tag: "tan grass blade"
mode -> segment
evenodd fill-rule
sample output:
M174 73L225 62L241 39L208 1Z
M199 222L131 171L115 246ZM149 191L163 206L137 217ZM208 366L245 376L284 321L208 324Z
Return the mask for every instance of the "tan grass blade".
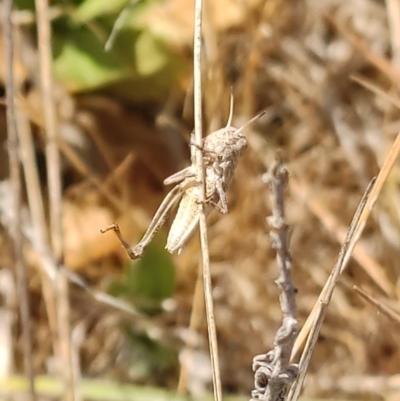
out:
M357 211L351 227L347 234L340 256L341 262L336 264L336 270L340 267L340 270L335 272L340 275L344 270L355 246L362 233L369 216L387 178L395 162L400 151L400 135L397 136L375 181L368 188L361 203ZM315 305L297 339L292 354L292 359L300 351L307 337L307 344L310 344L313 335L308 333L314 332L318 337L317 326L318 318L327 305L326 300L327 295L330 300L329 289L331 288L333 292L331 275L325 285ZM292 397L300 391L302 383L294 385L291 391ZM311 358L312 350L310 354L306 354L306 349L303 353L302 360L306 358ZM307 365L304 372L299 372L304 377L307 369ZM297 383L301 382L301 378L296 382ZM298 398L289 398L293 400Z
M394 323L395 323L398 328L400 328L400 315L387 306L386 306L380 302L375 298L367 293L367 292L356 285L354 285L353 288L357 293L362 298L377 309L380 312L387 317Z
M399 98L392 95L389 95L388 93L377 86L369 80L368 80L363 77L357 75L353 75L349 77L352 78L350 79L357 83L364 87L376 95L384 99L392 105L400 109L400 100Z
M311 322L309 332L303 353L300 360L298 369L299 373L289 393L288 398L289 401L297 401L301 391L304 381L319 335L327 310L330 301L341 273L343 270L354 245L353 240L359 226L363 212L369 200L376 181L377 180L373 179L365 192L363 197L358 206L343 244L337 261L324 287L312 312L309 317Z
M375 54L371 51L369 45L355 34L351 32L341 23L337 19L332 16L328 16L327 18L338 31L360 52L367 60L384 74L395 83L400 86L400 76L399 72L395 70L389 61L385 58Z
M291 189L302 201L306 203L308 207L311 211L321 222L325 226L329 232L333 233L339 243L343 243L346 236L347 229L336 217L336 216L325 207L322 202L309 196L305 184L301 184L292 177L291 180ZM358 244L353 253L353 258L358 262L360 266L366 273L383 292L390 294L393 290L393 285L387 278L381 265L375 260L370 255L362 244Z

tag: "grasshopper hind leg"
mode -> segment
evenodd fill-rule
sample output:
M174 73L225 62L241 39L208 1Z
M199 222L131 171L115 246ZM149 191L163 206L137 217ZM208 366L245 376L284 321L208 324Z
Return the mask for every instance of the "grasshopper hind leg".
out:
M164 223L168 215L171 210L181 198L183 190L181 185L177 185L168 193L159 207L141 241L132 249L128 243L124 239L117 224L114 224L107 228L101 231L101 234L111 230L115 233L119 241L127 252L130 259L134 260L142 257L145 250L158 231Z
M114 223L105 229L102 229L99 231L103 234L107 232L112 230L116 235L122 246L123 246L127 253L130 258L130 259L134 260L141 257L141 255L136 254L134 250L132 250L130 246L124 239L121 233L120 229L118 225Z

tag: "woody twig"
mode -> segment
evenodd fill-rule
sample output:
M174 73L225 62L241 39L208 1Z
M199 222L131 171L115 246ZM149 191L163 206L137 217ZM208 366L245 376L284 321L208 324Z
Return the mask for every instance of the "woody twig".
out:
M255 356L253 360L254 382L255 388L252 392L252 400L280 401L285 399L289 386L293 383L298 371L297 365L290 365L290 359L291 353L298 331L297 312L295 295L296 291L292 281L291 268L291 254L289 248L289 239L288 226L285 221L284 206L284 194L288 179L288 173L279 156L262 179L269 184L271 192L272 214L267 220L271 229L270 236L272 247L276 250L278 267L280 274L276 282L281 291L280 303L283 316L282 323L275 336L273 349L265 354Z

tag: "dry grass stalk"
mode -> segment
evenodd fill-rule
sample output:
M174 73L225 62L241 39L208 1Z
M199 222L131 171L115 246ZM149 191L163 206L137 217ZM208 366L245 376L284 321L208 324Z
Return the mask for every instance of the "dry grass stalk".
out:
M64 256L62 218L62 195L61 172L60 154L58 146L58 129L54 98L54 88L52 76L52 54L51 31L49 15L49 8L47 0L36 0L38 44L40 63L40 78L45 131L46 135L46 154L50 212L50 235L51 251L55 260L59 262L63 260ZM79 369L74 369L72 359L69 296L69 286L68 279L59 270L53 286L56 293L57 306L58 350L58 362L59 372L64 376L66 400L73 401L78 398L76 392L75 382L78 378Z
M196 160L196 172L199 188L200 215L199 213L200 240L202 253L202 262L203 280L208 331L212 368L214 392L215 401L222 401L222 388L221 383L217 340L212 293L209 252L208 243L206 212L206 192L205 173L202 149L203 138L202 121L202 66L201 62L202 58L202 14L203 0L195 0L194 30L193 54L194 66L194 98L195 146L190 147L193 153L193 160Z
M20 102L17 103L18 123L18 131L22 163L26 185L26 189L28 198L29 212L31 220L31 229L34 233L27 236L26 224L23 220L21 226L26 241L37 251L39 255L50 255L50 248L48 244L47 225L45 217L44 203L40 186L40 181L38 167L36 161L34 143L28 117L23 109ZM57 303L53 286L54 279L57 273L56 264L49 264L41 262L39 270L41 275L42 289L51 334L51 339L54 355L57 355L57 342L55 334L57 333L57 312L56 307Z
M337 280L339 276L345 269L349 259L361 235L375 203L400 152L400 135L398 135L390 150L380 171L377 178L373 181L367 189L363 198L356 212L341 250L341 254L332 274L332 275L326 283L312 311L306 321L296 343L293 352L293 356L297 353L307 336L306 348L303 352L300 364L300 376L304 377L308 367L309 360L315 346L325 313L324 309L327 307L331 297ZM296 400L299 395L302 384L299 378L296 388L291 394L291 400ZM304 365L301 364L304 360Z
M341 273L346 266L349 256L355 245L353 241L357 232L361 219L376 182L374 178L368 187L357 209L340 252L338 259L326 284L320 295L315 308L310 315L311 326L307 341L299 363L299 374L293 386L290 391L288 398L289 401L297 401L299 397L309 365L312 356L324 321L329 304Z
M400 83L400 75L398 71L394 69L390 62L386 59L380 56L373 53L370 49L367 43L360 38L355 34L345 27L345 25L332 16L328 16L328 19L339 32L346 37L347 40L373 65L377 68L389 78L394 84L399 85Z
M16 119L17 115L15 106L16 98L15 78L14 69L14 27L12 21L13 0L8 0L3 3L4 11L4 18L3 25L5 36L6 84L7 122L7 131L9 163L11 194L13 200L11 205L13 217L9 229L13 244L13 254L17 278L20 313L23 337L23 345L24 365L25 373L29 379L29 393L32 400L36 399L34 383L34 374L32 356L31 325L30 318L30 305L28 291L28 284L26 271L26 267L23 255L23 238L21 226L21 206L22 186L20 172L19 147Z
M381 313L389 318L392 322L396 324L397 328L400 328L400 315L397 313L391 308L387 306L382 303L377 299L358 286L354 284L353 288L357 293L362 298L370 304L375 307L377 311L381 312Z
M112 193L112 192L104 182L100 180L87 164L73 148L70 144L60 138L57 138L59 149L64 157L73 165L77 172L87 179L92 184L93 184L104 197L106 199L114 205L117 210L122 211L126 209L122 201ZM22 96L18 96L18 107L36 124L42 129L45 130L44 116L32 109L28 102ZM121 166L117 166L113 174L117 174L116 171ZM43 135L44 139L45 141L45 135Z
M191 334L195 335L199 332L204 314L204 290L201 271L201 266L199 266L195 286L193 298L192 307L188 329ZM179 394L185 394L187 389L188 375L189 365L193 363L190 352L194 347L193 341L191 342L187 341L184 348L181 352L182 357L180 363L180 369L177 390Z

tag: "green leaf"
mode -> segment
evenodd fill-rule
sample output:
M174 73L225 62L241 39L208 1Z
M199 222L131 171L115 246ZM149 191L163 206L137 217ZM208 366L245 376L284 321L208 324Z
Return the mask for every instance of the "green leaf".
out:
M157 235L146 251L142 259L138 261L128 263L126 270L126 275L124 279L113 283L109 292L116 296L121 296L130 299L134 305L150 314L156 314L160 312L160 303L173 295L175 284L175 270L171 256L164 248L165 244L165 236L161 235Z
M136 67L139 74L145 76L151 75L157 73L165 67L168 61L168 57L166 53L163 45L148 31L143 31L139 36L137 40L135 48L136 52Z
M149 246L144 255L138 262L132 265L129 276L131 293L144 300L155 301L161 301L172 296L174 291L175 279L175 270L171 256L164 248L166 239L161 236L157 236Z
M109 14L116 14L120 12L123 8L130 0L84 0L81 4L75 11L74 16L78 21L82 22L86 22L91 20L99 16Z
M71 91L83 91L97 88L128 77L134 75L134 69L129 69L121 58L117 56L116 52L105 53L103 42L90 30L82 26L69 29L68 33L62 32L62 30L55 30L54 37L54 72L57 79L61 81Z

